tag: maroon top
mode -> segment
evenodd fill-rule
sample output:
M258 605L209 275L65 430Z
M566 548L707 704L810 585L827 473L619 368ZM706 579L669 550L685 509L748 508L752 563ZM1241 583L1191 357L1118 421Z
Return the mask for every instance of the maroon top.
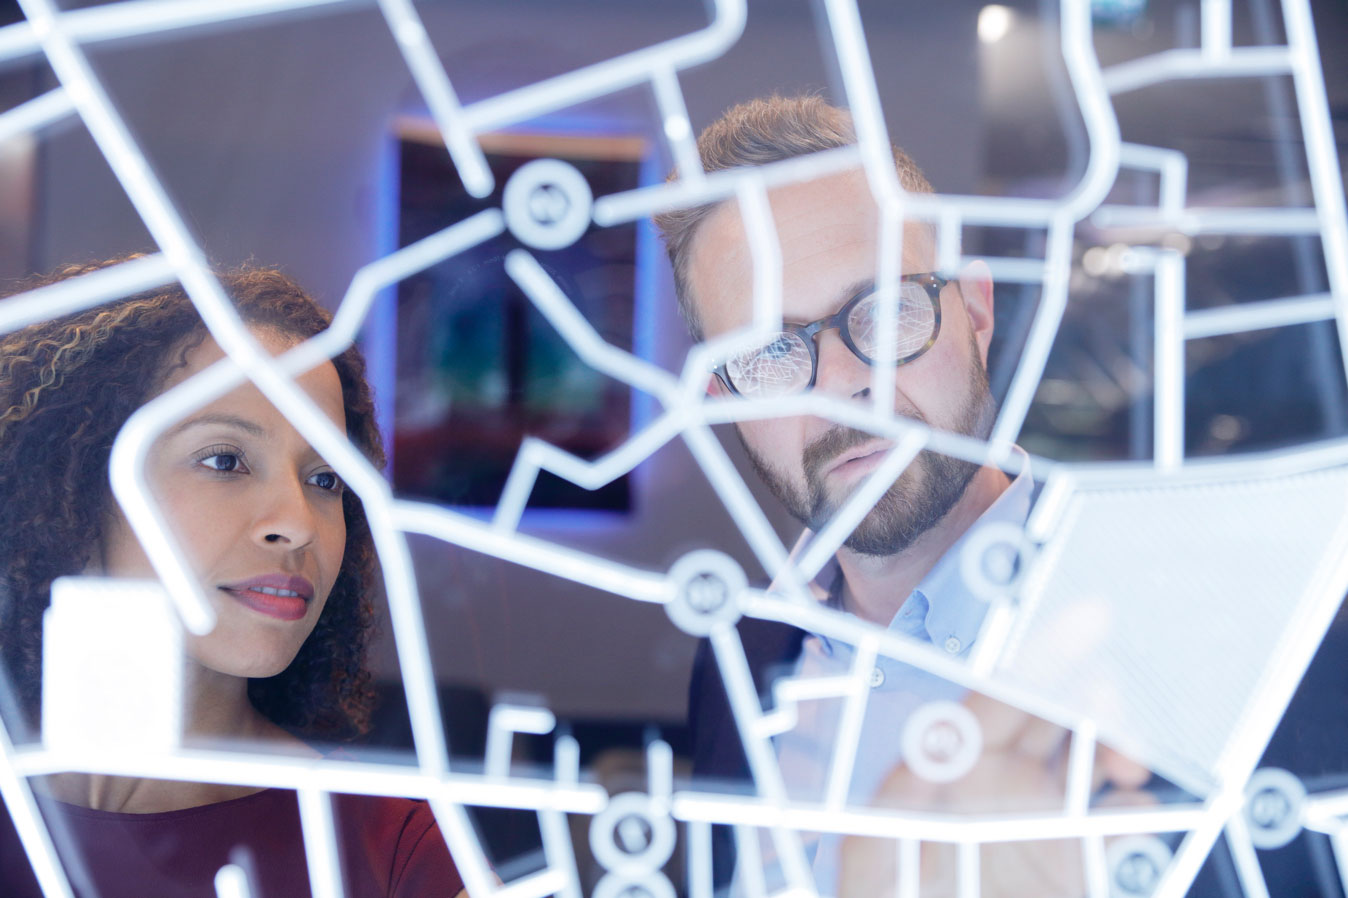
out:
M248 796L209 805L161 813L131 814L81 808L38 796L38 802L76 894L84 898L215 898L214 877L221 866L234 861L249 871L253 898L308 898L310 890L296 794L287 790L269 789ZM426 802L400 798L334 795L334 815L348 898L451 898L462 889L462 882ZM8 815L0 814L0 891L8 898L43 898Z

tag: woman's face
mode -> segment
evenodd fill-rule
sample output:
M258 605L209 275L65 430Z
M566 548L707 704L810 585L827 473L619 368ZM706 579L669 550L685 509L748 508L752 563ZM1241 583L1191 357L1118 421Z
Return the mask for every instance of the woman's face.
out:
M341 480L282 414L249 382L171 426L152 446L146 462L146 478L172 533L192 564L219 618L210 634L188 637L188 652L202 667L237 677L268 677L284 670L314 628L341 566L346 537ZM105 574L112 576L154 577L149 559L119 509L103 532L102 555ZM344 404L337 369L329 361L296 378L297 383L341 432L345 432ZM166 373L165 391L225 356L209 336L185 355L186 364ZM285 352L295 341L268 330L254 330L254 335L273 356Z

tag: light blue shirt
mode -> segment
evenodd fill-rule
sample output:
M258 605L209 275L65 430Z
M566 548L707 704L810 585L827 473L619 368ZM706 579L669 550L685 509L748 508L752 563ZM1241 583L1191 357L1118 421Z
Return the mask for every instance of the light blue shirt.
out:
M921 642L935 644L954 658L966 658L976 642L988 605L969 591L960 571L961 549L976 530L990 523L1025 524L1034 489L1026 464L1011 484L919 583L889 624L889 630ZM905 720L918 706L934 700L961 700L965 689L923 670L892 659L880 657L870 679L871 692L859 738L848 795L849 805L867 805L886 776L903 761L900 745ZM800 702L797 725L773 739L789 797L793 802L822 803L843 704L842 698ZM845 676L853 670L855 647L819 634L807 635L793 676L805 678ZM802 834L820 894L835 894L841 835ZM766 882L770 892L782 885L769 838L761 839ZM823 570L813 585L818 596L828 597L819 584L831 583L837 575L836 560ZM805 533L795 551L799 552L813 534ZM745 894L737 875L735 894Z

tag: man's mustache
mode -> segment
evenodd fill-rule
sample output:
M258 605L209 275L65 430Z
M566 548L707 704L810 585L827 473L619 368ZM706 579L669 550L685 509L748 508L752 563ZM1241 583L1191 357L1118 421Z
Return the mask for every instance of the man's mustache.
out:
M877 435L863 430L837 425L806 445L802 453L802 466L808 482L815 481L826 466L844 452L855 447L875 440ZM926 420L914 409L912 412L903 412L904 416L921 421Z

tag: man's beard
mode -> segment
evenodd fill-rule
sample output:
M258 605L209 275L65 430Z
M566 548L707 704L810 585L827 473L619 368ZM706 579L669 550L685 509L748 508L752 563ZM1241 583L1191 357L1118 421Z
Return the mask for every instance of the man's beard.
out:
M981 465L923 449L843 543L857 554L879 557L898 555L942 520L959 501ZM850 448L875 440L874 434L837 425L806 446L801 455L807 490L803 494L745 442L744 446L757 473L793 516L816 532L829 522L851 493L831 495L826 486L825 469ZM990 394L987 374L975 347L971 361L967 395L950 429L959 434L985 439L990 432L995 410ZM916 409L905 416L929 423Z

